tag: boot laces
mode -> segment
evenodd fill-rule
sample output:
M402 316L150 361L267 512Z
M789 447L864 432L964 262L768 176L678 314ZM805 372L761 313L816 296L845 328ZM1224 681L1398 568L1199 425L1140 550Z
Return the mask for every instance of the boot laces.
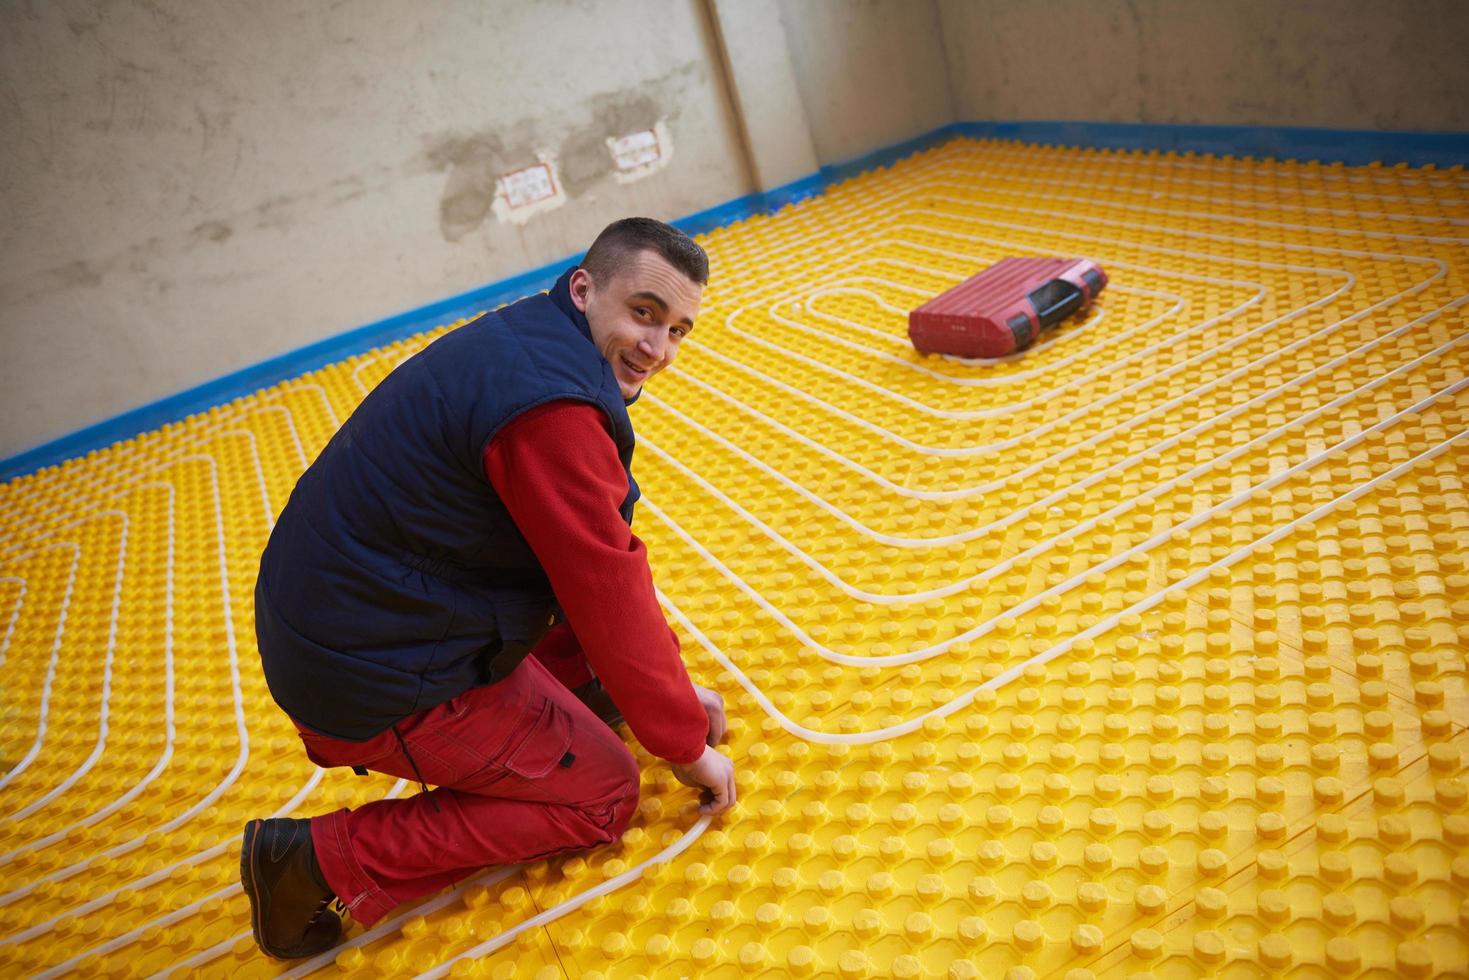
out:
M328 910L331 906L338 914L344 914L348 911L346 904L334 895L328 894L322 898L308 925L308 926L316 924Z

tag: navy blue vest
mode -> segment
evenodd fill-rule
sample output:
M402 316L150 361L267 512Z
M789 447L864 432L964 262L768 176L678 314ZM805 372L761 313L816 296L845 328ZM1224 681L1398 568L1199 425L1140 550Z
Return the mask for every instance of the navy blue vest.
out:
M629 469L634 447L633 430L614 373L592 342L585 317L570 303L569 270L551 290L482 316L439 339L396 368L369 394L301 477L269 538L256 586L256 631L266 679L273 698L291 717L324 734L355 741L370 738L409 715L507 675L548 629L558 612L544 571L484 474L483 451L501 427L526 410L556 399L581 400L602 408L625 470ZM630 472L621 514L630 522L639 490Z

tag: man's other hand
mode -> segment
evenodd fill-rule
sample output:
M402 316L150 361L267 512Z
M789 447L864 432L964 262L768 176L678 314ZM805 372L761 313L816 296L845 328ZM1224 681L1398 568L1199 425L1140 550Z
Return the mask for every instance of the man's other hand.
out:
M707 744L712 747L720 743L726 734L727 728L723 697L717 692L697 685L693 685L697 698L707 714L709 721Z
M669 764L674 776L685 785L704 790L706 795L699 808L701 814L717 815L729 809L736 802L736 789L733 762L712 747L706 747L699 759L688 765Z

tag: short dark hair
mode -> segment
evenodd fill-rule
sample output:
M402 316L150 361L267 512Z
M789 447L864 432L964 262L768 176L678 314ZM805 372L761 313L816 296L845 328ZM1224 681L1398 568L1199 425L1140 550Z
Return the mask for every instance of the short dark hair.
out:
M620 265L630 257L643 250L652 250L691 280L703 285L708 284L708 257L701 247L683 232L663 222L644 217L629 217L612 222L598 235L580 265L595 279L607 281L615 277Z

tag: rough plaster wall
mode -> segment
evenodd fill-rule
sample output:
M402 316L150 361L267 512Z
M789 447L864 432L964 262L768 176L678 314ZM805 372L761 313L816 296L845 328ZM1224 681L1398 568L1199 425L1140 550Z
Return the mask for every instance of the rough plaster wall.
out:
M802 101L778 0L711 0L733 98L745 139L756 190L769 190L815 172L819 165L811 135L811 127Z
M0 2L0 308L0 457L315 340L576 252L609 220L630 212L679 217L746 191L727 101L711 71L710 34L696 0L595 0L529 3L478 0L422 5L376 0L315 4L213 0ZM569 203L518 226L499 222L488 207L497 173L535 163L538 151L557 156ZM604 139L666 120L675 149L668 167L636 183L616 183Z
M1377 0L1028 0L938 0L960 119L1050 119L1161 123L1268 125L1394 130L1461 130L1469 128L1469 4L1459 0L1420 0L1384 3Z
M838 163L930 131L955 120L937 8L933 0L782 0L781 11L796 76L820 164Z

